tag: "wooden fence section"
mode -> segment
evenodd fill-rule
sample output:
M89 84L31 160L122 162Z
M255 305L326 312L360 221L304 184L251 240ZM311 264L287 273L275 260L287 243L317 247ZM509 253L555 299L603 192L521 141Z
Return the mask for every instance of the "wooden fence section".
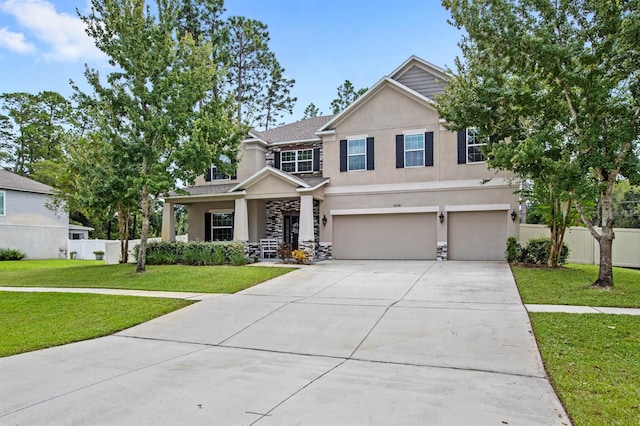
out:
M640 268L640 229L614 228L615 236L613 244L613 262L614 266L628 267ZM576 263L599 264L599 246L597 242L586 228L580 227L571 227L567 229L564 240L570 248L569 262ZM520 224L520 244L526 243L529 239L550 236L549 229L543 225Z

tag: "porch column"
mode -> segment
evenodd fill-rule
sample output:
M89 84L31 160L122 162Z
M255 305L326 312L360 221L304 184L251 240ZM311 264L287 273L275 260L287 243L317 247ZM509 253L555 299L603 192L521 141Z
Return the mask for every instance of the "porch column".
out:
M249 234L248 217L247 202L245 198L240 198L235 200L234 223L234 232L233 239L236 241L241 241L245 242L249 241Z
M299 232L299 236L298 238L299 242L314 241L313 201L313 197L310 195L304 195L300 197L300 209Z
M165 202L163 208L162 222L161 233L161 241L175 241L175 218L174 207L173 203Z

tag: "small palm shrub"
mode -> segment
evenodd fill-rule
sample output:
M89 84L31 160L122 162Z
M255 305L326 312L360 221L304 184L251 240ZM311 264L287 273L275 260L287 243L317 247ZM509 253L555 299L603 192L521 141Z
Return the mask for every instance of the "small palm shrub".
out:
M0 250L0 261L11 260L21 260L27 255L22 251L15 249L3 248L1 249Z

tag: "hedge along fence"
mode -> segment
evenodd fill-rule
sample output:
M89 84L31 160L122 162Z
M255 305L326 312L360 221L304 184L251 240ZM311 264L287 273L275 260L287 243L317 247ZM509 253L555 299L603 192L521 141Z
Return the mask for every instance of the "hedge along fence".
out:
M229 242L223 242L219 241L213 242L188 242L172 241L170 242L149 242L147 246L146 257L146 263L149 265L169 265L174 264L197 265L217 265L230 264L239 266L247 263L248 261L244 253L245 248L244 243L235 241ZM133 255L137 261L139 251L139 245L136 245L133 250Z

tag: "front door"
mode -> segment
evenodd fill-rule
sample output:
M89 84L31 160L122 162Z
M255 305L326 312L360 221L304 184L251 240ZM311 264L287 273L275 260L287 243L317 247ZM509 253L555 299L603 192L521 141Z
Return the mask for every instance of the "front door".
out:
M284 242L292 245L292 250L298 250L299 221L299 212L294 214L284 214Z

